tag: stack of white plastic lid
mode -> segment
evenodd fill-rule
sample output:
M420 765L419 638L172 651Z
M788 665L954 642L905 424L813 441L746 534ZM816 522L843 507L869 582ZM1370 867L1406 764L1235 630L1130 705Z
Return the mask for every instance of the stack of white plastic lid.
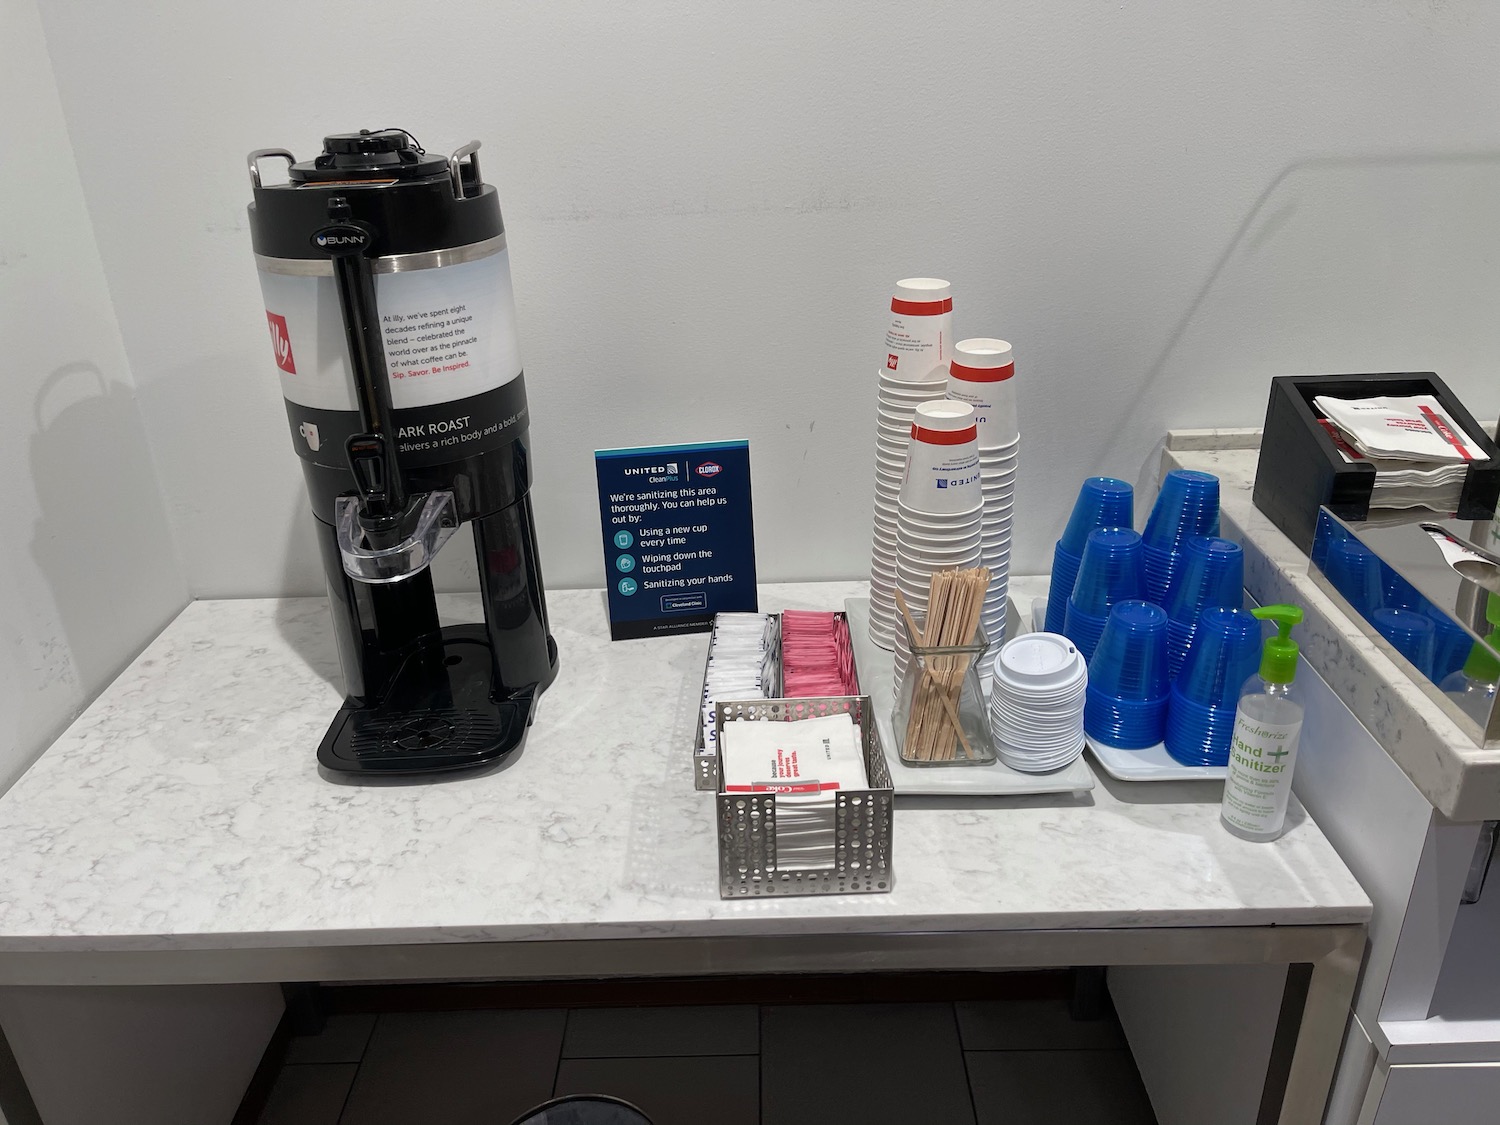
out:
M896 541L896 583L921 628L927 614L931 576L936 571L980 566L983 513L974 409L966 403L943 400L921 404L915 411L909 446L905 482L899 496ZM898 696L911 655L904 629L896 632L893 686Z
M959 341L950 364L947 393L949 399L970 403L975 408L984 510L981 563L992 572L982 619L991 646L980 666L981 676L987 676L993 667L1005 634L1013 507L1019 437L1012 348L1005 340L976 338Z
M1083 722L1088 679L1085 658L1070 639L1054 633L1029 633L1014 638L1001 648L993 673L991 700L991 731L998 756L1008 766L1022 772L1039 773L1060 769L1075 760L1084 748Z
M950 283L939 279L915 278L898 281L893 295L879 378L876 481L871 568L871 639L887 650L895 644L897 613L894 598L896 575L896 523L913 413L920 403L943 399L946 389L946 375L952 349L952 304Z

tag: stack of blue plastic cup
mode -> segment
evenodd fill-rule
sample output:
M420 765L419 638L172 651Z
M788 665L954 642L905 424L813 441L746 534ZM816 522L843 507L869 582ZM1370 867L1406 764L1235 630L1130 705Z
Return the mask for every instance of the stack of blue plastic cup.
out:
M1075 584L1086 540L1091 531L1104 528L1133 528L1133 488L1128 482L1108 477L1090 477L1083 482L1062 537L1055 545L1045 624L1046 632L1063 633L1068 600Z
M1431 678L1436 683L1441 683L1446 677L1463 668L1473 647L1474 637L1448 615L1430 603L1426 603L1421 611L1432 621L1435 630L1433 664Z
M1091 660L1105 626L1111 607L1119 602L1142 597L1141 536L1127 527L1091 531L1087 537L1073 591L1067 602L1063 634L1074 642L1087 660Z
M1349 533L1327 511L1320 509L1318 516L1310 557L1313 564L1319 571L1326 571L1326 565L1328 550L1331 543L1348 539Z
M1261 623L1250 614L1238 608L1212 607L1203 611L1184 665L1171 690L1164 741L1171 757L1184 765L1221 767L1227 765L1241 686L1258 670L1261 652Z
M1375 629L1428 678L1433 679L1436 630L1432 619L1416 610L1397 608L1381 608L1369 612L1368 619Z
M1382 596L1381 605L1385 607L1423 611L1427 601L1412 584L1387 563L1380 561Z
M1350 537L1329 543L1324 573L1330 584L1346 599L1356 612L1368 619L1370 614L1382 606L1384 594L1380 560L1357 539Z
M1227 539L1200 536L1188 539L1181 550L1182 561L1163 605L1168 615L1167 640L1168 674L1172 680L1179 675L1201 613L1207 608L1217 606L1237 608L1243 604L1244 572L1244 554L1239 545Z
M1201 536L1216 537L1219 533L1219 479L1210 474L1188 470L1172 470L1164 479L1143 533L1146 599L1162 605L1180 562L1180 550L1189 538Z
M1167 669L1167 615L1161 607L1142 600L1127 600L1114 604L1090 665L1084 716L1084 733L1106 745L1124 749L1142 749L1156 745L1163 740L1170 684Z

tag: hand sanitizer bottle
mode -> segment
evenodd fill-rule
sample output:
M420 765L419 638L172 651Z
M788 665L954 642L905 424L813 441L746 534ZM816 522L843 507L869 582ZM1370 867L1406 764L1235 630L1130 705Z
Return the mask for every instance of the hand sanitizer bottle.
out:
M1265 642L1260 670L1243 685L1238 705L1221 808L1221 823L1233 834L1252 841L1271 841L1282 835L1304 712L1299 692L1294 685L1300 650L1290 636L1291 628L1303 620L1303 609L1290 605L1275 605L1251 610L1256 617L1275 622L1279 633Z

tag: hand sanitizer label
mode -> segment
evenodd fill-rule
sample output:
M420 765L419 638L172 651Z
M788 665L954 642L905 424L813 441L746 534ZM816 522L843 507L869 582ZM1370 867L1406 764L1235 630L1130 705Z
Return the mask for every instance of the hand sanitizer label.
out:
M1251 834L1274 833L1281 828L1286 812L1302 722L1282 723L1258 721L1242 709L1236 718L1223 797L1222 816L1229 825Z

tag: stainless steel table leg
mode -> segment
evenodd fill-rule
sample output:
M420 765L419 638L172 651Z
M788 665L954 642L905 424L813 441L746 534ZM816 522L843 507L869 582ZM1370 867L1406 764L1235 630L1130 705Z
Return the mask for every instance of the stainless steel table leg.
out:
M1363 926L1329 927L1335 937L1330 951L1311 963L1311 975L1305 978L1306 992L1296 1030L1295 1044L1286 1074L1278 1109L1271 1115L1274 1106L1262 1104L1262 1120L1284 1125L1317 1125L1322 1121L1339 1057L1354 992L1364 953L1365 931ZM1289 967L1288 989L1303 987L1294 966Z

